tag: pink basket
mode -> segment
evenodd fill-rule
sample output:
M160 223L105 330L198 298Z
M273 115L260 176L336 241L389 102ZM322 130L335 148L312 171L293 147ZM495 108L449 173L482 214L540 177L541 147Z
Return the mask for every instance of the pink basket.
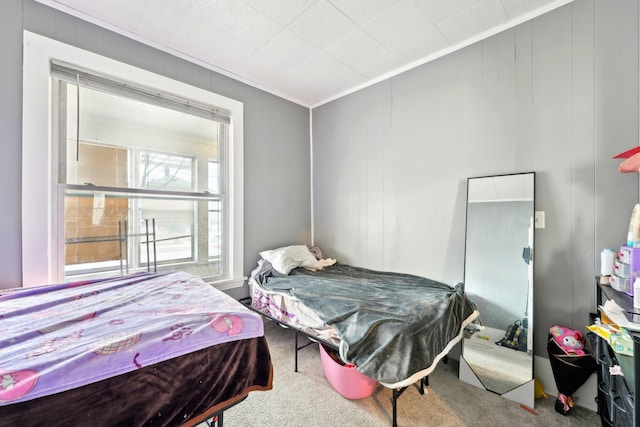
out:
M333 359L328 353L324 345L320 344L320 351L321 359L325 375L332 386L337 391L345 398L354 400L371 396L375 390L377 383L372 379L358 372L353 365L343 365Z

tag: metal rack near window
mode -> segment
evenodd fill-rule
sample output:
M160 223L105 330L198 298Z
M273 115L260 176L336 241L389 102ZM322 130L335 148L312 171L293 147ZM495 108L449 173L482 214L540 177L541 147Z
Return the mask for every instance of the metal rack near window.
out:
M117 234L113 235L104 235L80 237L71 237L65 239L65 248L69 245L96 244L112 242L116 242L118 248L117 253L118 255L117 260L120 275L129 274L130 270L129 257L128 258L129 240L132 238L141 238L140 244L145 246L147 260L146 269L149 272L157 272L157 267L156 234L155 217L150 220L144 219L144 232L140 233L130 233L127 220L117 221ZM102 271L106 269L113 269L113 266L95 267L92 271ZM82 270L86 273L87 269Z

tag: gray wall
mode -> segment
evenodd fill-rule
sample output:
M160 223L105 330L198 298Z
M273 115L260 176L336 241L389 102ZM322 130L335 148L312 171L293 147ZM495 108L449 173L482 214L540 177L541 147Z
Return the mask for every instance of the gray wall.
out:
M637 0L580 0L444 57L317 108L313 108L313 187L315 244L340 261L373 268L414 273L452 284L463 280L466 177L536 171L536 210L546 211L546 228L535 231L534 343L537 355L546 357L546 330L556 323L583 329L594 306L594 277L599 271L599 252L604 246L616 247L625 241L631 209L638 200L638 174L619 174L614 154L638 145L639 13Z
M75 18L31 0L3 0L0 18L0 86L0 177L3 184L0 229L0 288L20 285L22 276L21 243L21 197L29 197L29 189L21 189L22 77L22 35L24 29L36 33L238 100L244 103L245 203L245 250L244 269L247 274L256 264L259 251L291 243L311 243L310 149L309 110L303 107L242 83Z

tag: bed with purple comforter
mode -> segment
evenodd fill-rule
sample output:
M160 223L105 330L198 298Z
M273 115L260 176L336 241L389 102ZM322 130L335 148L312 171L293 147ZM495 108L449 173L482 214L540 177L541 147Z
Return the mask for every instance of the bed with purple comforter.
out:
M246 397L250 391L271 389L273 370L260 316L198 278L182 272L164 274L141 274L111 279L0 290L0 425L90 425L94 426L193 425L205 420Z

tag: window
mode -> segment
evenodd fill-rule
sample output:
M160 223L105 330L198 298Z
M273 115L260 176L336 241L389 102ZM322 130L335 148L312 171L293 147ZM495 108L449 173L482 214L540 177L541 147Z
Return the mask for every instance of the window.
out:
M211 107L196 108L191 100L164 99L162 103L157 103L158 94L140 97L142 89L52 63L54 112L53 123L59 123L53 138L60 150L59 183L64 190L64 223L65 279L81 276L102 276L141 270L178 269L214 279L225 276L224 256L225 192L226 177L218 171L225 161L221 156L227 143L228 117ZM216 255L208 253L212 242L217 249ZM214 212L209 210L210 203L218 207Z
M23 166L23 186L30 189L23 198L23 273L25 285L129 273L144 270L184 270L203 277L224 287L242 284L242 104L231 100L25 31ZM42 212L52 212L48 219Z

